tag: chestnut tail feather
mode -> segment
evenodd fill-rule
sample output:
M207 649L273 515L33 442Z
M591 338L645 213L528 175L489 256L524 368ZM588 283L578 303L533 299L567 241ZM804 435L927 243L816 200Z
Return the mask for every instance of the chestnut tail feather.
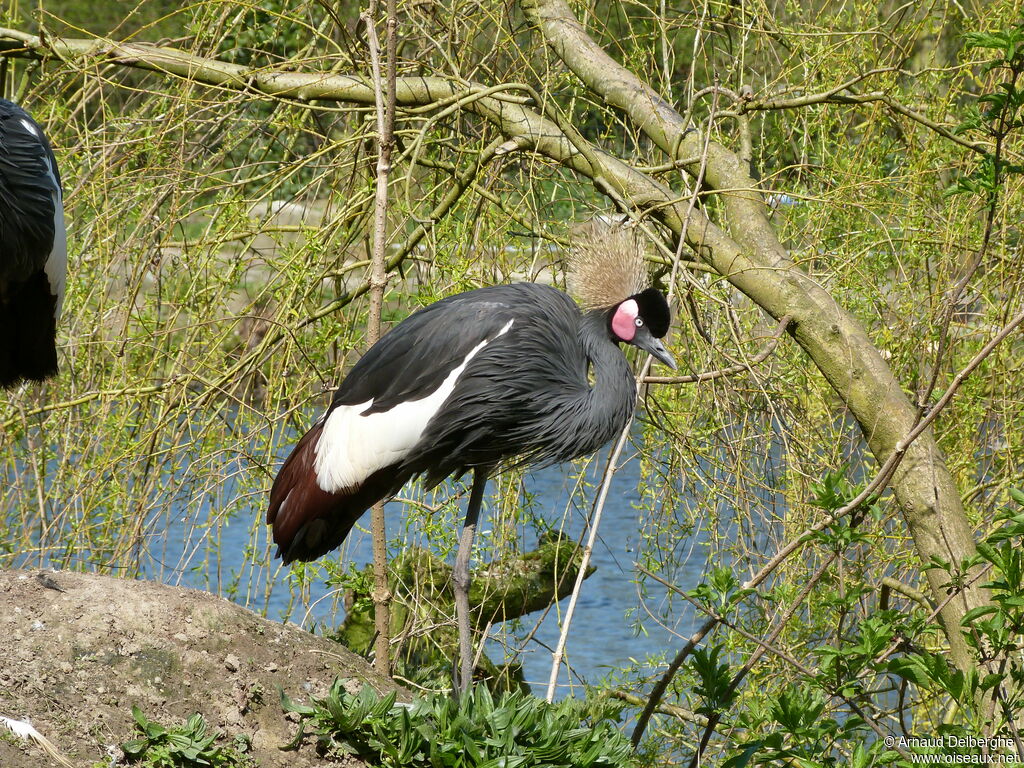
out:
M409 478L409 473L400 471L397 465L386 467L373 473L356 488L335 492L324 491L319 485L315 469L316 447L323 428L321 420L303 436L283 464L272 487L266 521L273 526L273 538L278 547L276 555L286 564L296 561L312 561L340 546L362 514L378 501L396 493Z

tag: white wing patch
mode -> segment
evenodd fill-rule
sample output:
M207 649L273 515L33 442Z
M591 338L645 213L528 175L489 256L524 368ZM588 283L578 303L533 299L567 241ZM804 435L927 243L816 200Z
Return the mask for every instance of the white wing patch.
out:
M40 132L37 128L31 121L21 118L20 121L24 128L28 130L30 134L38 138L41 138Z
M54 315L55 323L59 318L61 313L65 290L67 263L67 246L64 213L59 187L55 187L53 194L54 204L54 237L53 248L44 265L44 269L52 294L56 295L56 302L54 308Z
M56 170L52 167L49 157L44 155L44 160L52 185L52 195L54 207L54 239L52 249L45 262L44 269L51 292L56 298L54 313L55 323L59 318L61 313L65 290L67 263L67 252L66 229L61 188L57 178ZM28 121L22 120L23 124L35 135L39 135L38 130Z
M364 413L372 407L373 401L335 408L327 418L315 449L316 456L314 465L318 484L323 491L332 492L355 489L374 472L404 459L420 440L427 425L454 390L459 377L472 359L488 344L508 331L514 323L511 319L493 338L481 342L468 353L460 365L453 369L434 392L424 398L400 403L387 411L369 414Z

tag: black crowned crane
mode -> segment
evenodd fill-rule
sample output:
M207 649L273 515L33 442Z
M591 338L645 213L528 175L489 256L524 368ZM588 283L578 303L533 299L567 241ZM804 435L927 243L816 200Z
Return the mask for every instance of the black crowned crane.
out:
M594 230L588 243L574 250L570 286L587 308L583 313L569 295L549 286L525 283L487 287L451 296L419 310L391 330L356 363L342 383L325 415L301 438L282 467L272 487L267 519L284 563L313 560L339 546L362 514L373 504L396 494L411 478L423 474L427 488L473 469L473 483L453 573L460 644L459 688L467 689L472 673L468 595L470 552L487 477L499 467L528 464L549 465L591 454L620 433L631 419L636 399L635 378L619 344L633 344L674 369L674 361L659 340L669 330L670 310L661 292L647 286L641 253L627 234Z
M26 379L42 380L57 373L56 326L63 300L66 266L66 241L61 182L53 152L40 126L20 107L0 98L0 387L11 387Z

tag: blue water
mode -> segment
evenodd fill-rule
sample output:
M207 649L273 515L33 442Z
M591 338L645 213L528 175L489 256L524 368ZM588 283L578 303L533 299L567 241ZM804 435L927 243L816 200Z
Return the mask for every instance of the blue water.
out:
M693 616L678 596L667 609L667 589L652 581L644 585L642 601L634 564L641 541L642 512L634 508L640 496L640 462L628 445L612 483L592 556L596 572L585 581L574 613L565 653L572 675L563 663L558 680L558 696L580 693L579 683L597 683L613 669L634 666L649 673L666 653L671 656L682 643L678 635L690 633ZM161 562L168 568L158 576L169 582L202 588L231 582L231 574L243 574L242 584L252 584L249 594L226 595L250 607L265 610L269 618L284 618L311 629L338 626L344 617L340 591L330 589L320 580L311 580L301 601L296 602L288 583L293 577L276 560L272 572L255 572L245 553L252 544L251 517L236 515L220 527L217 544L190 525L188 508L194 519L207 520L210 511L185 506L170 529L163 530ZM551 528L561 530L577 540L586 539L586 521L609 450L605 448L583 473L591 487L585 493L576 489L579 465L554 466L526 474L523 494L532 497L531 512ZM546 690L561 625L569 601L567 597L543 616L539 613L524 617L513 633L493 627L486 650L493 661L501 663L507 652L518 653L526 679L540 695ZM367 513L339 551L326 556L361 568L372 559ZM682 588L691 588L701 581L706 565L703 548L694 547L691 555L670 578ZM394 500L385 505L389 540L402 536L418 544L426 544L419 530L404 531L403 504ZM519 525L520 551L529 551L537 545L536 525ZM436 501L463 490L456 520L460 523L468 491L456 483L442 486ZM477 542L486 541L492 521L487 497ZM261 515L265 508L265 498L250 499L251 514ZM190 561L193 567L182 572L175 564ZM665 626L650 615L671 617ZM204 558L203 547L211 547L216 553ZM266 541L267 529L262 530L260 544ZM494 479L487 490L494 491ZM644 631L637 631L638 619Z
M145 527L146 542L140 564L143 577L218 592L273 619L291 621L314 630L339 626L344 616L340 591L328 588L321 579L314 579L296 591L294 575L278 561L269 569L252 564L262 558L270 531L260 524L254 539L254 518L265 514L266 496L242 493L239 479L254 471L243 456L220 466L220 483L203 494L194 487L202 476L208 484L210 468L200 455L193 461L175 462L176 468L159 491L162 499ZM558 696L580 693L579 683L597 683L614 669L634 667L648 673L657 668L660 658L674 653L692 630L693 616L685 602L676 597L669 606L667 590L652 580L640 587L634 564L642 544L640 530L644 513L636 509L642 488L640 460L628 444L612 482L591 561L597 571L585 581L574 615L558 680ZM556 466L526 474L521 495L530 498L529 515L543 519L542 526L520 523L516 529L520 552L536 547L539 527L559 529L580 542L585 539L587 518L610 448L606 448L587 467L583 478L590 486L585 492L577 488L580 465ZM545 691L568 599L543 614L526 615L511 632L499 626L492 629L486 651L493 661L500 663L507 652L519 654L526 679L540 695ZM705 549L694 542L676 542L676 552L685 551L680 568L665 577L687 590L699 584L707 567ZM340 551L326 556L360 568L371 561L369 515L365 515ZM385 506L389 537L427 545L419 529L406 530L402 502L392 501ZM467 490L458 484L444 484L437 495L438 502L462 490L460 509L449 511L453 530L461 521ZM486 542L493 517L487 497L477 542ZM89 568L89 554L79 550L74 562ZM287 441L274 450L282 460L291 446ZM170 519L159 509L170 503Z

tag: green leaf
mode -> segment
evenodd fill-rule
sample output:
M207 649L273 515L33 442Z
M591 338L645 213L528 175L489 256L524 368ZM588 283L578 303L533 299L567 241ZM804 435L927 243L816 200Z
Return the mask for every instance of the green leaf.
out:
M145 753L150 743L148 739L136 739L121 743L121 750L129 757L138 757Z
M972 609L966 612L961 622L962 626L966 626L973 622L979 618L990 615L997 612L999 610L997 606L991 605L984 605Z
M762 746L762 741L755 741L744 746L738 754L732 756L723 763L722 768L745 768L749 763L751 759L758 751Z
M550 766L580 768L599 766L619 768L633 764L631 746L623 733L612 726L611 717L617 717L618 708L603 707L601 716L588 718L581 703L571 699L554 704L517 692L496 699L483 685L456 701L445 694L434 694L418 699L410 709L394 706L394 694L380 698L368 685L355 697L347 693L337 680L326 697L312 700L308 714L300 716L300 725L317 732L319 742L331 745L348 742L365 761L395 768L479 768L483 766L504 766L511 768Z

